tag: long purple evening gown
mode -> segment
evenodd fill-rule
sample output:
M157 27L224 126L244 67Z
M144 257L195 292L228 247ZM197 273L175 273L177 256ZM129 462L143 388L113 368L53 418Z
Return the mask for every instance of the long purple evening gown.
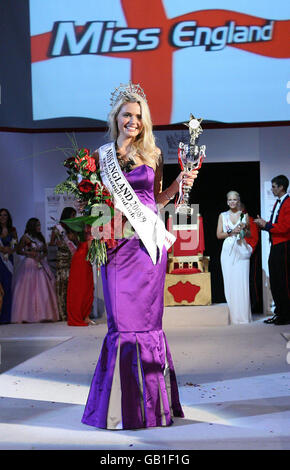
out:
M172 416L184 416L179 400L177 384L172 360L166 338L162 328L163 302L167 257L166 249L163 248L161 263L153 264L141 241L136 237L119 240L117 247L108 251L108 262L102 269L102 277L108 325L108 332L104 340L98 363L95 371L82 420L82 423L101 428L116 429L132 429L156 426L167 426L172 424ZM125 175L141 202L157 212L154 196L154 170L146 165L141 165Z

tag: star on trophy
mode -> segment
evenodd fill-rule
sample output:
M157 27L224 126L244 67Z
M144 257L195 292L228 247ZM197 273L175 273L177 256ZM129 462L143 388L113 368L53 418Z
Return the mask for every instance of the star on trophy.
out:
M202 119L197 119L191 113L189 123L184 123L189 129L189 143L180 142L178 150L178 160L182 171L198 170L201 166L206 155L205 156L206 145L197 146L198 139L203 130L201 126ZM176 213L187 215L191 215L194 211L190 206L189 202L191 187L180 184L179 198L176 205Z

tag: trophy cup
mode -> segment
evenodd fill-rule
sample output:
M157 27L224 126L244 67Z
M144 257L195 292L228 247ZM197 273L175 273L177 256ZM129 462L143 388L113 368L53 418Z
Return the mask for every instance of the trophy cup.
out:
M178 150L178 160L182 171L187 171L196 170L200 168L206 155L205 156L206 145L199 146L197 145L198 139L203 130L201 124L202 119L196 119L191 113L189 123L184 123L189 129L189 143L180 142ZM179 194L179 198L176 204L176 213L182 214L188 216L192 215L193 210L190 206L189 202L191 187L182 184L181 181Z

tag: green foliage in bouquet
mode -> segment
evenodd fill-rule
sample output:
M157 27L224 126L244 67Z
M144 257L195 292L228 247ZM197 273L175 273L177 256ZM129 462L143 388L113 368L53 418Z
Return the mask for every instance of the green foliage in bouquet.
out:
M107 261L107 247L111 247L114 243L110 229L110 237L104 238L101 230L93 230L97 227L105 226L103 224L110 224L114 216L114 209L111 195L103 184L100 175L100 170L96 163L95 156L86 148L78 148L75 138L73 136L71 139L73 149L61 149L68 157L63 163L67 171L68 175L66 179L55 187L55 194L61 194L66 193L74 196L79 204L82 216L64 220L63 221L68 227L77 232L81 241L90 240L87 258L92 264L95 262L98 268Z

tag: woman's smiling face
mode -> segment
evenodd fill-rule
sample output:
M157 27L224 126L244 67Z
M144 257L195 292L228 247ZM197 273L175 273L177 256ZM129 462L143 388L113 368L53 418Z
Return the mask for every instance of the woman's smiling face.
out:
M4 210L2 210L0 214L0 224L2 225L6 225L8 220L8 215L6 211Z
M139 104L134 102L130 102L125 104L121 107L120 111L117 117L117 123L118 127L119 135L126 138L135 138L139 135L143 128L142 120L141 109Z
M227 202L230 209L238 209L239 207L239 201L240 203L238 196L234 194L230 194L228 197Z

